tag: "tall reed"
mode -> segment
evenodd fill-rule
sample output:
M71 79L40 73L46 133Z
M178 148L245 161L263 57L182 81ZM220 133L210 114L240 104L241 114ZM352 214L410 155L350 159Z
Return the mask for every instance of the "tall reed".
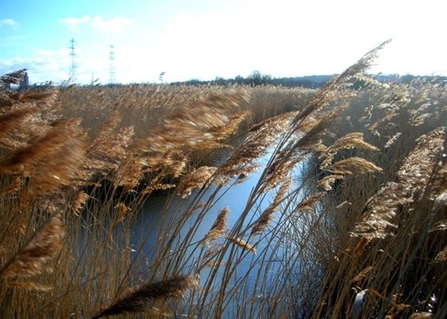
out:
M1 91L0 120L0 300L2 317L48 318L120 316L126 318L152 317L273 318L395 317L425 314L442 319L447 309L445 290L445 191L445 131L439 127L445 124L447 99L446 87L434 82L423 81L411 84L379 83L365 73L386 43L381 44L319 90L290 89L270 87L198 87L159 85L138 85L118 87L75 87L21 92ZM160 193L168 195L161 213L144 221L141 207L157 200ZM221 200L249 179L255 184L248 194L229 203ZM19 78L20 73L1 77L5 83ZM145 232L134 233L135 223L144 225Z

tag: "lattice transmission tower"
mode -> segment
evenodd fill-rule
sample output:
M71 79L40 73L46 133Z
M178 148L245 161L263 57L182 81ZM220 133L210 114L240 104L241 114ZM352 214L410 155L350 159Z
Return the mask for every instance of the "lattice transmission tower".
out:
M69 50L70 48L70 54L71 62L69 70L69 78L68 82L71 84L75 84L77 81L77 65L76 60L75 43L76 43L74 39L72 38L70 41L70 45Z
M115 69L114 62L115 58L114 51L114 44L110 45L109 58L109 84L114 84L115 82Z

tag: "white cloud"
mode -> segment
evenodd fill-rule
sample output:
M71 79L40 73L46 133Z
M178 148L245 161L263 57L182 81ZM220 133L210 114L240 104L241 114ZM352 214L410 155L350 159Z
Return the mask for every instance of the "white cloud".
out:
M0 25L3 26L8 26L14 29L17 29L20 25L15 20L11 19L4 19L0 20Z
M273 5L271 1L245 1L233 0L230 5L214 10L196 12L188 7L178 11L168 12L169 16L158 19L146 19L136 16L131 19L120 16L120 11L111 17L86 15L58 20L61 26L80 33L74 36L79 42L76 46L76 62L78 66L78 82L89 83L92 76L100 79L101 83L107 83L109 75L109 44L114 43L114 64L117 82L157 82L160 72L166 72L165 81L187 80L196 78L205 80L220 76L228 78L238 75L247 76L254 70L277 77L316 74L340 73L364 54L388 38L393 38L393 42L382 51L373 72L428 74L447 74L447 65L444 58L447 47L447 41L439 41L440 30L445 30L446 20L442 18L443 9L435 10L430 17L430 23L421 19L427 17L431 7L409 4L404 14L396 14L397 9L384 0L376 0L377 5L368 7L368 16L361 14L366 9L354 7L361 11L353 12L346 9L351 0L343 0L328 3L325 10L320 10L321 1L300 5L296 2L278 0ZM42 82L47 76L56 81L67 78L70 64L70 52L66 44L61 51L32 51L37 59L24 61L16 59L12 71L25 67L29 69L30 79ZM19 41L6 36L1 43L2 48L11 47ZM0 69L6 68L4 61L0 61ZM17 54L25 54L26 49ZM383 9L391 7L390 12ZM414 24L418 18L422 20Z
M92 20L90 24L93 27L107 33L113 33L121 31L127 26L132 24L133 20L123 17L118 17L107 20L104 19L100 16L95 16Z
M184 75L178 77L199 77L211 79L215 76L231 77L238 73L245 76L256 69L274 76L291 76L302 74L326 74L339 73L354 63L367 52L389 38L396 39L383 50L383 57L376 61L381 64L374 69L384 73L389 72L427 74L444 74L447 66L441 56L445 56L447 41L439 41L439 30L445 30L446 24L440 13L428 14L434 7L411 3L404 10L393 3L389 11L390 4L384 0L377 0L375 5L367 6L368 15L364 16L365 8L352 5L353 1L343 0L332 2L325 2L323 11L321 1L305 3L278 0L273 6L271 1L244 2L234 1L238 10L214 11L205 13L181 12L172 17L155 43L158 64L167 72L166 78L175 73ZM435 21L422 20L429 17ZM392 60L386 58L392 54ZM436 11L444 13L445 9Z
M51 81L60 82L68 78L68 67L70 62L69 60L68 49L64 48L53 50L30 49L32 56L22 56L6 59L0 59L0 73L4 74L26 68L30 77L30 83L41 83Z
M88 15L85 15L79 18L71 17L58 20L59 22L67 26L71 32L72 31L78 30L81 25L85 25L103 32L108 33L115 33L123 30L127 26L132 24L133 20L123 17L118 17L109 19L105 19L101 16L92 17Z
M68 17L69 18L60 19L59 22L66 25L71 31L77 30L79 25L87 23L91 20L91 17L87 15L85 15L80 18Z

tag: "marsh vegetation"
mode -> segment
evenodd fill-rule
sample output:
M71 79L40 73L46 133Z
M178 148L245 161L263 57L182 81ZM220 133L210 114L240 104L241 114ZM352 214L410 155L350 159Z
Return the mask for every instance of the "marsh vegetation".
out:
M49 87L42 91L0 91L0 318L100 318L110 316L125 318L336 318L445 318L447 314L447 174L446 157L447 86L435 80L417 79L411 83L379 82L365 73L375 58L380 46L319 89L288 88L269 86L197 86L137 85L106 87ZM159 210L152 220L142 208L156 202ZM20 77L20 72L3 76L2 82L13 82ZM232 191L250 179L250 192ZM229 193L238 206L222 201ZM144 225L144 231L136 232L135 225Z

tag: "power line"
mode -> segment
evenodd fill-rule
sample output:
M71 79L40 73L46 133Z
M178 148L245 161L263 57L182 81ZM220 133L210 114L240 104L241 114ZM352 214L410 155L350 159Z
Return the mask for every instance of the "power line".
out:
M115 70L114 63L115 57L114 52L114 48L113 43L111 46L110 44L109 61L109 84L114 84L115 82Z
M76 60L75 43L76 43L74 39L72 38L70 41L70 48L69 46L70 52L71 62L69 70L69 78L68 82L71 84L75 84L77 81L77 67Z

